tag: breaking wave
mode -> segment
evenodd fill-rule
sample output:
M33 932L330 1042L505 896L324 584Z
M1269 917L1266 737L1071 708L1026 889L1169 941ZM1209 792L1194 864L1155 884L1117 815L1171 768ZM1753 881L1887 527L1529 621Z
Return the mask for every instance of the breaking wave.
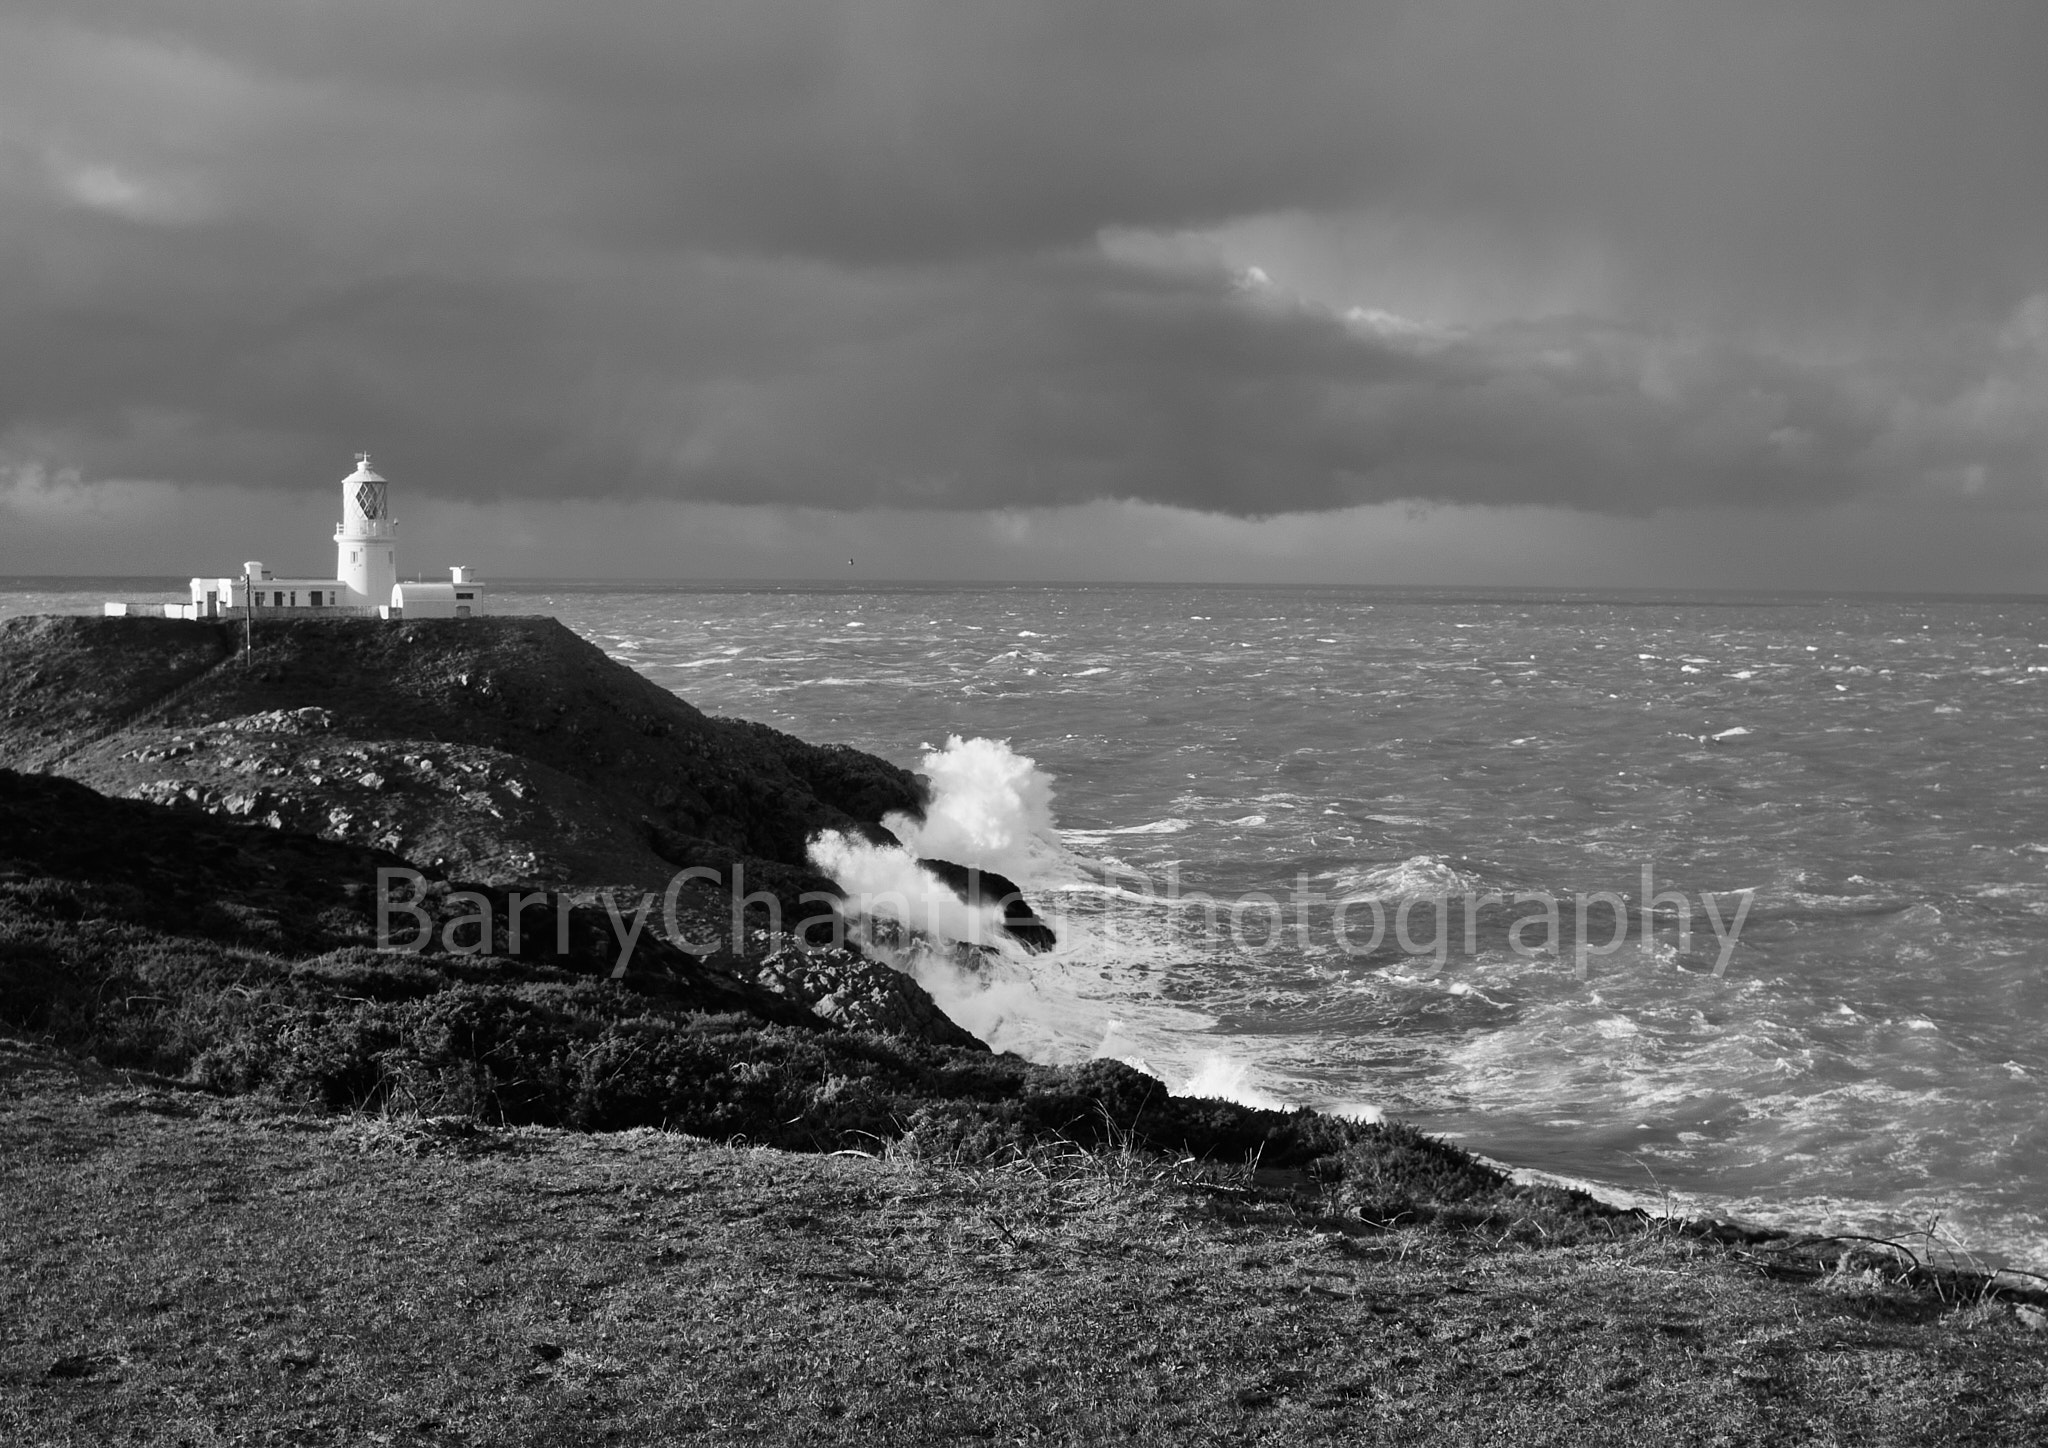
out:
M1284 1089L1226 1050L1213 1032L1215 1018L1166 999L1160 986L1137 987L1136 980L1175 964L1174 930L1162 900L1104 885L1063 843L1054 817L1052 777L1006 741L954 736L921 760L931 795L922 819L892 813L883 822L897 842L876 844L828 831L809 841L808 858L847 893L842 909L863 949L915 978L949 1017L992 1047L1051 1062L1120 1058L1162 1079L1173 1094L1213 1097L1265 1108L1286 1108ZM1050 952L1032 956L1006 935L995 904L969 905L917 861L937 858L1006 876L1021 886L1041 914L1055 920L1059 944ZM1173 819L1102 834L1169 834L1187 828L1185 820Z

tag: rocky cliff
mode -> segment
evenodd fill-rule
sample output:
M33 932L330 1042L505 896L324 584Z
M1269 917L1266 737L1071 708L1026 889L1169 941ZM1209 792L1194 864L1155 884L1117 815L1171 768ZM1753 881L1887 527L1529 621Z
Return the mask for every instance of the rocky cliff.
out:
M515 945L504 928L505 892L424 881L390 883L389 897L404 901L389 936L419 942L417 951L381 950L377 900L380 871L414 875L404 860L382 850L208 818L203 812L107 798L71 780L0 772L0 1024L93 1042L172 1030L165 1004L184 1006L195 980L253 999L274 981L293 980L368 994L419 993L422 980L485 980L500 988L533 981L605 980L672 1011L743 1015L769 1024L824 1029L828 1023L791 992L762 986L642 932L626 950L605 909L534 891L521 909L526 930ZM474 923L480 900L495 920L488 939Z
M108 794L171 804L381 848L451 876L500 884L661 889L679 867L745 868L748 889L772 889L792 912L802 891L832 889L807 866L804 844L821 829L877 838L883 813L921 810L922 786L909 772L847 747L811 744L755 723L709 717L546 617L418 621L260 620L245 656L240 625L133 618L31 617L0 621L0 767L65 774Z

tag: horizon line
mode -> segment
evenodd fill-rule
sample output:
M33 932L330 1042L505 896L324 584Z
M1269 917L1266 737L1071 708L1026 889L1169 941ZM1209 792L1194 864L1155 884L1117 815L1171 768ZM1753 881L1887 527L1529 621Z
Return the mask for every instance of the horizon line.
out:
M1339 591L1408 594L1431 592L1617 597L1622 596L1835 599L1879 598L1900 600L2048 602L2048 589L2035 592L1958 589L1821 588L1749 585L1577 585L1531 582L1476 582L1458 581L1381 583L1317 580L1266 581L1091 579L945 579L784 576L695 577L672 575L511 575L480 580L493 588L612 587L648 586L684 590L737 590L800 589L837 592L872 590L1149 589L1195 588L1240 591ZM27 591L32 585L54 585L58 588L186 581L182 574L65 573L61 574L0 574L0 590Z

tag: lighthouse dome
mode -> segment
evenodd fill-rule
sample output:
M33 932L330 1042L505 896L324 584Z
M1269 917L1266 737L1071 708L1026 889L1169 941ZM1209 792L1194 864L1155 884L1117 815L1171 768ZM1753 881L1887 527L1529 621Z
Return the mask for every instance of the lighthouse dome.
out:
M379 474L371 469L369 453L359 453L358 458L358 467L344 479L344 483L377 482L385 481Z

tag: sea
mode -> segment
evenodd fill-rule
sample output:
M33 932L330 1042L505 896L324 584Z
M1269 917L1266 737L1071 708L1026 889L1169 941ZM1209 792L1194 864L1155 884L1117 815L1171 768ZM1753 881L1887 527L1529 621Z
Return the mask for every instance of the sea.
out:
M895 947L952 1014L997 1046L1048 1061L1118 1056L1183 1092L1410 1120L1531 1178L1581 1184L1615 1201L1797 1230L1889 1236L1931 1256L2048 1272L2048 749L2048 599L1439 588L535 582L494 585L494 611L548 613L698 708L869 751L930 777L935 801L926 821L896 821L902 854L821 838L813 856L855 894L855 914L921 923L887 888L912 855L951 858L1014 878L1061 939L1052 953ZM176 593L177 580L0 579L0 613L97 610L101 597Z

